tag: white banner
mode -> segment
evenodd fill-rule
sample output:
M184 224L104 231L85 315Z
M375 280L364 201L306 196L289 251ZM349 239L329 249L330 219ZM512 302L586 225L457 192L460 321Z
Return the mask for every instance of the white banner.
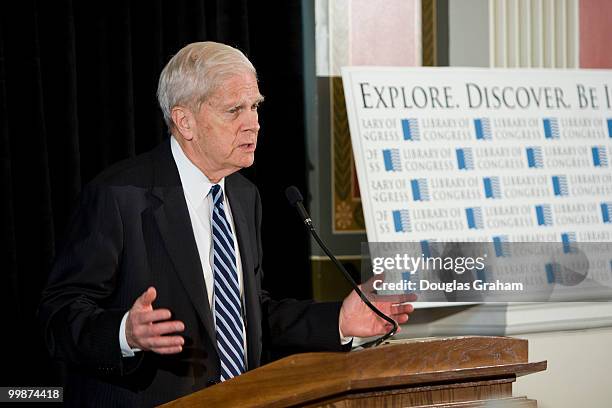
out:
M458 68L407 68L349 67L342 71L348 117L369 242L431 241L494 242L593 242L612 241L612 173L611 169L612 137L612 70L517 70Z

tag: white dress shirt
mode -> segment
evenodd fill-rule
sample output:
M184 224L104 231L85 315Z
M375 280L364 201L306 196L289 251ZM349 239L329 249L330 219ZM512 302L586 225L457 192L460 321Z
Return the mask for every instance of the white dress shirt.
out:
M211 223L213 206L213 198L209 193L211 188L214 184L189 160L174 137L171 137L171 152L177 166L182 185L204 276L210 309L215 320L213 291L214 285L213 264L212 227ZM243 305L243 277L241 261L230 204L226 194L224 185L225 179L221 179L219 183L223 191L224 197L225 214L232 230L237 266L239 287ZM125 325L128 313L126 313L122 320L119 334L121 350L124 357L132 357L139 349L133 349L129 347L125 332ZM245 328L243 323L243 337L245 344L245 359L246 357L246 337Z

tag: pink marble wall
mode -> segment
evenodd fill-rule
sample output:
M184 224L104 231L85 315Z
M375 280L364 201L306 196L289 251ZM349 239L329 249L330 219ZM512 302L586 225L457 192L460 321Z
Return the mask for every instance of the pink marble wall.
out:
M580 16L580 68L612 68L612 1L608 0L580 0L579 12Z
M421 66L421 44L420 1L416 0L352 0L350 14L350 59L351 65L406 66Z

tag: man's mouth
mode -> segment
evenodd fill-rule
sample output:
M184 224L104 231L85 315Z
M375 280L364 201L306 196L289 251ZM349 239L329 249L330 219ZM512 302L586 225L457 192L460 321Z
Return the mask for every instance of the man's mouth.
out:
M256 144L254 143L247 143L239 145L239 147L242 151L249 152L254 152L256 147Z

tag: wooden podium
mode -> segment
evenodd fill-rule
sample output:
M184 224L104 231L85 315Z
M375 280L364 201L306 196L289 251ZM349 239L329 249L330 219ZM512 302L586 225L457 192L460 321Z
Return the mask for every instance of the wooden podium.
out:
M345 353L308 353L291 356L253 370L233 379L165 404L164 408L177 407L407 407L537 407L536 400L512 396L512 384L518 376L546 370L547 361L528 363L528 341L513 338L469 336L448 338L431 338L392 342L377 348Z

